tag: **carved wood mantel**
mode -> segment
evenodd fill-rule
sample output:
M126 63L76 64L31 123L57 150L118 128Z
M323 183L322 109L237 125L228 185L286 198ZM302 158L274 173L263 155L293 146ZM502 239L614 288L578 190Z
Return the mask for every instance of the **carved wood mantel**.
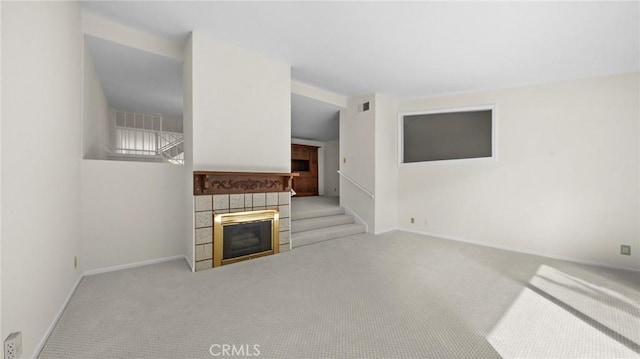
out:
M297 173L281 173L239 172L216 172L194 171L194 195L232 194L247 193L276 192L283 192L291 190L291 183L292 177L297 176Z

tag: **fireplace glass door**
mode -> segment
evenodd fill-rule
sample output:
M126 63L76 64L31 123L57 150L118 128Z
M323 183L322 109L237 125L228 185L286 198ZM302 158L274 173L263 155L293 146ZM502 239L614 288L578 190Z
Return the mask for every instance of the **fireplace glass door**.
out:
M259 211L214 214L214 232L213 263L214 267L239 261L277 253L279 249L279 215L277 210L263 210Z
M224 260L271 250L272 243L271 232L271 220L243 223L231 225L227 225L223 227L223 258Z

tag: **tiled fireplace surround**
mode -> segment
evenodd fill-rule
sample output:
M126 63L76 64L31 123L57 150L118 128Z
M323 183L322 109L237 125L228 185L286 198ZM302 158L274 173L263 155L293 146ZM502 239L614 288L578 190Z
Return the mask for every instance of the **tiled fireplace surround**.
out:
M290 174L252 173L206 172L194 172L195 248L195 271L213 268L213 214L274 209L279 210L279 253L290 250Z

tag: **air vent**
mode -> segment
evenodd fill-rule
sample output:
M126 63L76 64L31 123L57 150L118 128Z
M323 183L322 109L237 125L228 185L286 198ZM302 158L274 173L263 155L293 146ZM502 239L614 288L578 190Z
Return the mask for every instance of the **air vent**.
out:
M370 108L370 102L365 102L359 106L359 112L364 112L369 110Z

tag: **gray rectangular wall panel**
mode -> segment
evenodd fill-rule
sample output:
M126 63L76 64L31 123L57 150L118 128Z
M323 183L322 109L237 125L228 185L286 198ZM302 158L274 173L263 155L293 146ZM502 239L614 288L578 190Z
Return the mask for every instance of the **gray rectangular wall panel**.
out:
M403 117L404 153L403 163L456 159L490 157L492 156L492 110L481 110L479 111L459 112L428 114L407 115Z

